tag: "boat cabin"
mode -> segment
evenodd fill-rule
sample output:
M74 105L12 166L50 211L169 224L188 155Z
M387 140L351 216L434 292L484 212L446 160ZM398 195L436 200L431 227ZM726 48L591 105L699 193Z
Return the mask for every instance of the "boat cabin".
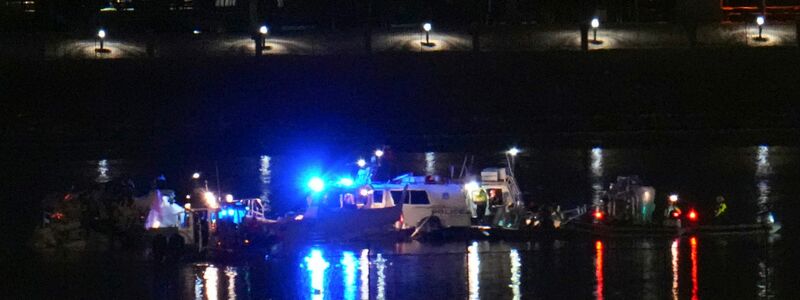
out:
M471 225L471 217L470 204L467 199L461 184L445 183L427 183L423 181L409 181L398 183L376 184L372 185L375 202L385 205L395 205L402 202L402 228L418 227L428 218L437 217L443 227L467 227Z

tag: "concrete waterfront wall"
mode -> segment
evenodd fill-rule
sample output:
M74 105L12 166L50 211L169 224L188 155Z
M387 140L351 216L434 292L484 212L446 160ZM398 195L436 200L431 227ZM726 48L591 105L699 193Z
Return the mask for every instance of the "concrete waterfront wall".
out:
M74 59L138 58L143 57L184 57L255 56L255 41L247 34L200 33L118 36L110 32L104 46L109 49L110 53L99 53L94 50L100 46L93 34L56 34L0 35L0 56L5 58ZM430 35L431 46L422 46L426 35L415 26L372 29L369 49L374 52L474 51L476 41L480 51L548 51L557 50L580 51L580 32L578 26L530 25L496 26L469 29L457 28L434 29ZM269 36L267 42L268 49L262 55L316 55L363 54L367 52L367 30L329 31L312 30L279 31ZM589 50L681 48L690 47L688 31L682 26L670 23L649 23L645 24L603 24L597 31L597 42L589 43ZM696 28L697 47L761 47L766 46L797 47L797 26L793 23L770 23L763 27L762 40L758 40L758 27L749 23L717 23L700 25ZM152 46L152 55L148 53L148 44ZM590 29L589 38L593 35Z

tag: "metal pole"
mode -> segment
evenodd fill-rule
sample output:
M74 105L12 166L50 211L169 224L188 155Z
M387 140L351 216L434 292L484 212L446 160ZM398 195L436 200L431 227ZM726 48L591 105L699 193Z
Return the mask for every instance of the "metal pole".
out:
M104 40L102 37L100 40L100 50L103 50L104 48Z
M217 161L215 161L215 165L216 177L218 192L218 197L222 197L221 190L219 174L219 171Z
M429 39L429 33L430 32L426 31L426 44L430 44Z
M759 25L758 28L759 35L758 38L761 39L762 39L762 25Z
M597 42L597 28L594 28L593 31L593 42Z

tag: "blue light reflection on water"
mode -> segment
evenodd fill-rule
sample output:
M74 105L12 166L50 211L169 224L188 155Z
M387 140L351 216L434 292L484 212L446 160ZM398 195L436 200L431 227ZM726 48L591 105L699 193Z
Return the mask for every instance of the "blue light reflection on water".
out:
M386 276L387 260L378 252L370 261L370 249L362 249L357 259L354 251L343 251L329 250L327 255L319 246L309 249L307 255L303 257L304 263L300 265L307 277L307 286L311 293L309 298L315 299L341 298L350 300L356 298L358 291L360 299L384 299L386 290ZM375 271L375 295L370 296L370 272L371 266ZM343 285L339 286L330 280L338 280L339 276ZM330 261L335 261L338 255L338 264L332 268ZM328 292L331 286L335 286L333 291Z
M344 275L344 299L350 300L355 299L356 283L355 279L356 275L356 266L357 262L355 258L354 253L349 251L342 252L341 264Z
M323 299L325 290L325 272L331 264L323 258L321 249L313 248L304 259L305 263L305 267L311 280L310 281L310 288L313 299Z

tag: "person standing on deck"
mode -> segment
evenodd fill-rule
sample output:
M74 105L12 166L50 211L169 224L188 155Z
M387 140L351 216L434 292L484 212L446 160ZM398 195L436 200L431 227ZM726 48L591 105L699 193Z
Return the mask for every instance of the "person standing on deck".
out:
M717 196L716 200L717 204L714 212L715 222L719 224L724 223L727 218L727 205L723 196L719 195L721 196Z
M483 224L484 219L487 206L488 196L485 190L484 189L480 189L477 194L474 198L474 201L476 205L477 219L479 223L479 224Z

